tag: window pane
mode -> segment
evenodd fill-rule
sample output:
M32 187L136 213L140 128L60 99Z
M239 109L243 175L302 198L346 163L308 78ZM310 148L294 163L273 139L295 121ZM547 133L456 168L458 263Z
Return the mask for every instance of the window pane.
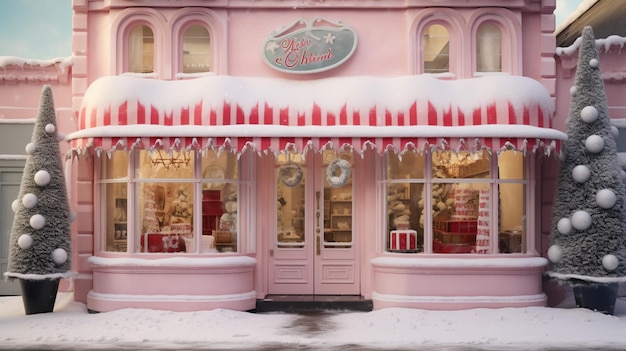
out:
M479 27L477 34L477 42L476 51L477 55L476 59L478 72L498 72L502 71L501 56L502 56L501 43L501 31L496 25L489 23L485 23Z
M437 24L431 25L425 30L423 37L423 53L424 73L438 73L449 72L449 35L448 31L444 26Z
M520 253L526 251L526 242L527 238L526 227L526 185L523 183L525 179L525 155L521 152L510 150L500 152L498 159L498 166L501 183L499 185L499 231L499 252L504 253Z
M183 73L189 73L206 72L210 71L210 41L209 34L206 28L200 25L193 25L185 31L183 39Z
M135 27L130 31L128 39L128 71L136 73L152 73L154 70L154 38L152 30L150 27L144 25L140 25Z
M304 208L305 202L306 166L300 154L292 153L282 153L278 155L276 170L275 168L277 209L276 222L278 247L303 247L305 238L304 222L305 218Z
M178 151L174 150L170 152L163 150L155 150L151 152L144 150L139 150L136 171L136 178L143 179L165 178L174 179L190 179L194 178L194 151L182 150Z
M202 159L202 235L203 247L202 252L212 249L221 252L237 252L239 220L238 214L239 210L239 187L237 182L238 176L238 163L236 154L228 152L217 153L213 150L207 150Z
M138 183L136 196L137 202L137 235L136 239L137 245L136 251L141 252L186 252L185 237L188 241L192 238L193 228L193 207L194 195L192 183L155 182L153 183Z
M387 250L395 252L420 252L423 246L423 209L424 203L422 199L424 187L424 154L408 152L401 157L391 152L387 154L387 177L389 181L386 188L387 200ZM404 179L404 182L393 182L399 179Z
M322 244L326 249L339 249L352 247L353 241L353 194L352 169L350 172L350 177L346 178L346 183L341 186L332 186L327 177L328 168L323 168L321 171L324 182L324 232ZM323 150L323 157L324 166L327 167L336 160L346 160L351 166L353 163L353 156L352 151L337 152L333 150ZM343 172L340 168L333 173L333 177L340 177Z
M440 151L434 152L432 156L433 172L431 207L433 230L433 253L473 253L478 252L485 253L489 252L489 246L490 230L489 221L491 210L489 189L490 181L490 154L485 150L475 152L471 151ZM467 179L463 182L445 182L446 179ZM480 236L477 242L477 236L480 232Z
M107 181L102 187L102 191L101 195L104 213L103 232L104 244L102 249L106 251L123 252L127 252L127 223L128 213L127 200L128 172L129 160L128 153L121 151L115 151L111 153L111 157L106 156L102 157L102 180Z

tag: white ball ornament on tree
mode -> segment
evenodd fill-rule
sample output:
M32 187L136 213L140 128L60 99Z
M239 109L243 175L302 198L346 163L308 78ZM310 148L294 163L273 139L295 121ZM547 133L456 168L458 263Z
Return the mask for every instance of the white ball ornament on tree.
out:
M11 207L13 212L16 213L19 209L20 203L21 202L17 199L13 201Z
M68 258L68 254L67 254L66 250L65 250L61 248L56 248L52 253L52 259L55 264L60 265L66 262Z
M56 128L54 124L47 124L45 127L45 131L49 134L51 134L55 132L56 130Z
M40 214L36 214L30 217L29 223L32 228L36 230L42 229L45 226L46 222L45 217Z
M611 126L611 131L610 131L612 136L615 138L617 138L619 135L619 129L615 126Z
M562 234L567 234L571 232L572 230L572 224L570 219L568 218L562 218L557 222L557 227L558 231Z
M587 166L583 165L577 165L572 171L572 176L574 180L578 183L582 183L586 182L589 178L591 174L590 170Z
M599 61L596 59L594 58L589 61L589 63L590 67L595 68L597 68L599 65Z
M558 263L561 260L562 256L562 251L560 246L558 245L553 245L549 248L548 253L548 257L550 261L554 263Z
M592 219L590 215L587 211L581 210L575 212L572 216L571 221L573 227L578 230L584 230L588 229L591 225L592 223Z
M609 209L613 207L616 203L617 199L616 195L613 190L609 189L602 189L596 193L596 201L599 206L604 209Z
M37 205L38 199L36 195L32 193L28 193L24 195L22 199L22 203L26 208L31 209L35 207Z
M586 138L585 142L585 146L589 152L596 154L602 151L604 147L604 142L603 138L598 135L594 134Z
M598 116L598 112L596 108L593 106L586 106L581 110L580 115L582 120L587 123L591 123L597 120Z
M30 248L32 246L33 242L32 236L28 234L22 234L18 239L18 245L21 249L25 250Z
M33 155L36 150L37 147L35 143L31 142L26 145L25 150L28 155Z
M577 87L575 85L571 87L569 91L570 95L573 96L575 95L577 91Z
M49 173L45 170L40 170L35 174L34 179L36 184L40 186L44 186L50 183L51 177Z
M611 271L615 270L618 266L619 265L619 261L616 256L611 254L606 254L602 259L602 266L606 269L610 271Z

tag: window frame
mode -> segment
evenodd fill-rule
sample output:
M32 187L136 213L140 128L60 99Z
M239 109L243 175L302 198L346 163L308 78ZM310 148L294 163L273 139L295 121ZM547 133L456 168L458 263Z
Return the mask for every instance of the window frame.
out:
M389 220L387 215L381 218L379 227L382 234L379 238L381 250L385 255L430 255L463 257L468 256L490 257L496 255L526 255L532 253L535 243L533 236L534 231L534 216L531 210L536 199L533 195L535 182L531 177L534 168L532 166L535 159L533 154L518 150L511 151L524 153L523 163L524 173L523 179L500 179L498 165L500 153L488 149L491 155L490 162L490 178L479 179L465 178L433 178L432 153L436 151L455 152L452 150L433 150L427 149L423 151L424 157L424 178L406 179L389 179L387 174L388 162L388 154L384 155L380 163L378 187L380 204L376 207L382 209L382 213L388 214L388 205L387 190L389 184L398 183L409 183L424 184L424 208L432 208L432 192L434 183L444 183L448 184L461 183L485 183L489 186L491 197L490 201L492 214L489 219L490 229L489 253L462 253L457 254L443 253L437 253L433 252L434 229L432 211L424 211L424 223L431 223L423 226L423 248L417 252L395 252L389 249ZM493 213L499 213L499 190L501 184L520 184L524 186L524 193L525 199L524 204L525 218L523 224L526 228L522 238L522 248L520 252L503 253L499 251L500 227L499 216L494 216ZM475 152L480 150L471 150Z
M105 167L103 166L107 155L103 155L101 159L96 158L95 179L94 185L97 192L97 209L94 218L99 225L100 238L97 242L94 252L109 254L130 256L157 255L185 255L221 256L227 252L200 252L202 232L202 185L211 182L211 178L203 178L202 171L202 162L207 150L194 150L194 161L193 178L156 178L152 177L140 178L136 174L139 151L151 152L147 150L139 149L133 151L115 150L111 152L123 152L127 154L127 172L125 177L117 178L104 178ZM140 201L138 193L140 185L147 183L192 183L193 191L193 237L196 249L194 253L185 251L172 253L154 252L144 252L138 249L140 243L136 242L141 237L138 221L140 217L137 201ZM254 253L254 240L246 240L252 224L249 219L253 190L249 172L254 167L243 164L242 159L250 157L243 155L239 157L235 155L237 166L237 176L233 179L227 179L218 181L225 183L235 183L237 187L238 209L238 219L236 237L234 242L236 246L232 254ZM108 242L107 227L107 197L106 187L112 184L126 184L127 207L126 211L127 223L127 251L112 251L107 249ZM218 154L229 152L210 149Z
M523 72L522 67L523 59L521 55L522 51L522 30L519 16L509 10L500 8L480 8L475 11L468 21L470 26L468 42L471 42L471 57L467 60L471 66L467 68L473 77L477 77L487 75L502 74L519 75ZM477 72L477 38L478 30L484 23L489 23L495 25L500 29L501 39L501 72Z

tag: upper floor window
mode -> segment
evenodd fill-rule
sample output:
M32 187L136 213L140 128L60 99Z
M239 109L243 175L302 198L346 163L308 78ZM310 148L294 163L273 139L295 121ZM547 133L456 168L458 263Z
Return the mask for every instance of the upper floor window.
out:
M491 23L484 23L479 28L477 32L476 53L476 72L502 72L502 35L499 27Z
M150 73L154 72L154 59L155 55L154 50L154 35L152 29L146 25L137 25L129 32L128 43L128 72L139 73Z
M450 44L449 31L442 25L438 24L434 24L427 27L423 36L423 44L422 51L423 55L424 73L445 73L450 71Z
M207 72L211 70L210 49L210 36L208 31L204 26L198 25L193 25L185 30L183 37L183 46L182 73L192 73Z

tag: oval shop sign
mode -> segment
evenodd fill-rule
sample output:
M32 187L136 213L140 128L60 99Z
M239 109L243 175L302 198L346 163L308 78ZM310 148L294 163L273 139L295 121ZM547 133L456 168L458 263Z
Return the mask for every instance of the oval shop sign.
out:
M282 72L299 74L314 73L329 70L342 64L350 58L356 49L357 35L352 29L340 22L333 22L320 18L316 18L310 22L300 19L296 21L290 26L283 28L276 33L272 33L263 46L263 59L271 67Z

